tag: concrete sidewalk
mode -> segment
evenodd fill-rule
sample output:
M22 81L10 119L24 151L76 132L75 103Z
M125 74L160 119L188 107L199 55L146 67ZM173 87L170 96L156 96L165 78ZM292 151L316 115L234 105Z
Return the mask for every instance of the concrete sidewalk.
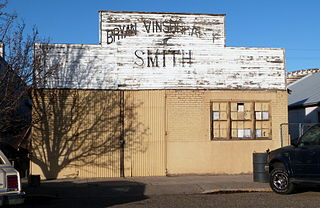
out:
M29 187L26 181L23 182L23 190L30 196L46 196L63 198L66 197L94 197L98 196L102 197L117 196L145 196L171 194L196 194L207 193L230 192L255 191L270 191L269 184L267 183L263 183L253 182L253 175L214 175L200 176L181 176L159 177L106 178L80 179L63 179L44 181L46 180L41 181L40 187Z

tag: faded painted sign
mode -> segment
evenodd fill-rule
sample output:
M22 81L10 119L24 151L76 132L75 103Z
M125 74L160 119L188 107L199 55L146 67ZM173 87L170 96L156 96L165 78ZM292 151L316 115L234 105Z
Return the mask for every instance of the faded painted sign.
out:
M205 40L212 45L223 47L225 44L225 38L224 15L196 14L183 14L161 13L144 13L140 12L136 13L130 12L123 12L101 11L100 14L100 41L102 45L109 45L131 37L136 37L134 40L140 39L144 42L149 40L151 41L160 40L164 44L170 44L170 39L182 39L192 37L202 40Z
M284 49L265 48L225 47L224 15L185 14L114 12L100 12L100 35L101 45L82 45L52 44L49 52L47 63L52 63L61 62L61 67L52 76L47 78L43 87L50 88L103 89L119 89L128 90L151 89L269 89L286 90Z
M157 49L155 50L151 50L147 49L149 50L136 50L135 53L135 59L134 64L139 66L146 67L173 67L180 66L184 67L188 65L189 67L190 65L191 67L193 58L192 57L192 51L190 50L186 51L182 50L161 50Z

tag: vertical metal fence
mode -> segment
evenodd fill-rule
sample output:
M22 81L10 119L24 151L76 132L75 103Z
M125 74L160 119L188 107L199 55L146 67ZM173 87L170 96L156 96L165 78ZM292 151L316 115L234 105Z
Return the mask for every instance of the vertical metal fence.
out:
M290 144L295 140L299 138L304 132L314 125L319 123L284 123L280 124L280 129L281 143L281 147L284 146L284 137L285 135L289 135L290 140Z

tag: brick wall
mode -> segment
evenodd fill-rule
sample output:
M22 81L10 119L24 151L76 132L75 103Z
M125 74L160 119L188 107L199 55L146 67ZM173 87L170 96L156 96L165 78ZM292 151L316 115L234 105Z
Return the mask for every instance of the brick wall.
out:
M262 91L202 90L188 90L180 91L170 90L166 91L167 125L167 130L168 162L167 166L169 174L193 174L191 173L202 174L210 173L219 174L226 173L231 174L252 172L252 152L264 152L268 149L274 149L280 147L280 124L287 122L287 91ZM247 140L211 140L210 129L210 101L233 101L237 102L254 101L261 101L270 102L271 132L271 139L259 140L245 139ZM284 145L288 144L287 133L284 136Z

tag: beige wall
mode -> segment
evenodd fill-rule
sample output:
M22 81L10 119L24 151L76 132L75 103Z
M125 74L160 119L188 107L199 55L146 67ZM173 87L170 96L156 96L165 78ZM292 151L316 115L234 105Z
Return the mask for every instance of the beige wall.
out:
M34 125L32 133L33 139L33 161L31 169L32 174L40 174L42 178L46 178L43 169L51 166L54 170L57 163L60 169L58 174L58 178L76 177L86 178L95 177L120 177L120 156L119 139L121 126L120 121L120 91L88 90L45 90L43 94L39 95L34 93L33 99L34 103L33 114L33 119ZM165 175L165 161L166 157L165 140L165 91L128 91L124 93L125 108L124 109L124 125L123 129L125 137L124 164L124 172L125 176L150 176ZM74 158L79 157L64 166L63 161ZM75 150L68 153L61 151L63 148ZM83 156L82 152L88 151L93 154L87 153ZM43 165L42 170L38 164L43 164ZM74 121L68 122L72 117ZM58 158L58 162L54 163Z
M287 122L287 91L188 91L167 91L167 141L168 152L167 156L168 160L167 168L169 174L205 174L209 173L214 174L228 174L247 173L252 172L252 152L264 152L268 149L274 149L280 147L280 124ZM272 136L271 140L238 140L212 141L210 135L210 101L233 101L237 102L254 101L269 101L271 105ZM286 137L285 145L289 144L286 136Z
M287 91L274 91L198 90L145 90L143 91L125 91L125 126L126 132L125 137L126 141L124 167L125 176L151 176L171 174L232 174L252 172L252 152L265 152L267 148L274 149L280 147L280 123L287 123ZM266 101L271 103L272 138L267 140L233 140L215 141L211 140L210 127L211 123L210 119L210 104L214 101L232 101L236 102L255 101ZM94 165L84 165L80 162L75 162L76 166L66 166L59 174L59 178L72 177L119 177L119 150L117 149L111 152L102 154ZM91 116L99 113L108 102L107 91L97 90L84 90L79 92L80 97L90 94L100 98L95 100L95 106L91 106ZM39 174L43 175L41 169L33 163L32 168L32 174ZM105 134L101 133L101 139L106 138L113 139L109 136L112 129L109 124L109 129ZM33 137L40 137L39 129L33 128ZM117 117L119 108L115 108L113 114ZM89 123L94 121L94 116L87 118ZM289 144L286 136L284 144ZM113 161L107 166L108 160ZM118 127L113 129L118 132ZM118 122L117 118L112 122Z
M125 99L126 105L131 105L133 109L132 115L126 115L125 121L128 130L130 125L134 127L131 133L127 134L126 138L125 159L125 176L154 176L165 175L165 158L166 153L165 132L165 91L159 91L127 91L125 94ZM131 116L135 119L130 119Z
M121 127L119 123L119 98L120 93L117 91L97 91L55 90L45 90L33 92L33 107L32 112L33 116L32 143L32 159L34 162L31 168L32 173L48 177L54 177L57 173L59 178L74 177L119 177L119 131ZM129 113L131 109L127 108Z

